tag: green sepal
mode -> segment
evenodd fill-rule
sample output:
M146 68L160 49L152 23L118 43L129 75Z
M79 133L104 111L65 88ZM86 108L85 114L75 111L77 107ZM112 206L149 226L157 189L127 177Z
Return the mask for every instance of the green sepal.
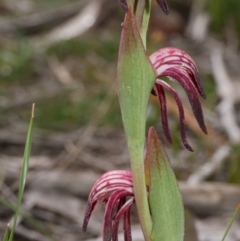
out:
M153 225L152 230L151 239L154 241L183 241L184 237L184 212L182 198L179 189L177 181L167 156L160 141L156 132L153 127L151 127L148 134L147 149L145 164L146 168L146 174L147 184L149 181L149 202Z
M149 96L155 80L155 72L146 54L132 9L130 6L125 16L121 35L119 55L117 81L118 79L118 91L123 123L129 149L130 155L133 178L135 198L138 210L139 218L141 224L145 239L150 235L151 229L151 217L149 211L145 179L144 178L144 155L145 135L145 131L147 107Z

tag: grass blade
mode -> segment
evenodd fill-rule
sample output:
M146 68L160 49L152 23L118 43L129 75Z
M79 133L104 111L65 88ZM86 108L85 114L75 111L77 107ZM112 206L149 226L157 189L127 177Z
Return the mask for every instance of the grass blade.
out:
M232 225L235 220L240 209L240 203L239 203L233 215L227 228L221 241L224 241Z
M8 241L12 241L13 239L14 233L16 226L17 218L19 214L20 208L21 203L24 191L26 180L29 163L29 159L31 150L32 136L33 123L34 115L34 109L35 105L33 103L32 108L32 112L29 126L26 143L24 153L23 163L21 173L19 185L18 197L16 209L15 211L13 224L11 230L10 236Z
M3 240L4 241L8 241L9 235L9 226L10 226L8 222L4 235Z
M49 238L49 240L55 241L57 240L53 237L52 236L51 231L47 228L39 221L35 219L31 215L31 214L20 208L19 213L28 224L32 226L36 230ZM13 211L17 210L16 209L16 205L5 199L0 196L0 204L4 205L4 206ZM5 240L8 241L8 240L9 239Z

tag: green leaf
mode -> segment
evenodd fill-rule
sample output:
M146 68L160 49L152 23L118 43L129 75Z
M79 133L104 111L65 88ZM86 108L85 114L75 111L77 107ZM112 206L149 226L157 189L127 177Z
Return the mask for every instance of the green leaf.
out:
M13 239L14 233L16 226L17 218L19 214L20 208L21 203L24 191L26 180L29 162L30 153L31 149L32 137L32 133L34 114L34 103L32 107L32 112L29 126L26 143L24 153L24 157L23 162L20 179L19 187L17 204L14 217L13 225L11 229L10 238L9 236L9 241L12 241Z
M153 224L152 234L151 236L153 241L183 241L184 235L184 211L183 207L182 198L178 186L177 181L166 154L156 132L152 126L149 130L147 145L146 162L146 173L149 173L146 176L147 180L149 177L149 201Z
M149 211L147 196L146 185L144 175L144 155L145 135L146 115L149 96L155 80L155 73L145 51L132 9L130 6L124 20L120 43L118 67L118 91L123 123L128 144L130 155L133 178L135 199L136 201L139 217L139 218L146 241L151 231L151 217Z

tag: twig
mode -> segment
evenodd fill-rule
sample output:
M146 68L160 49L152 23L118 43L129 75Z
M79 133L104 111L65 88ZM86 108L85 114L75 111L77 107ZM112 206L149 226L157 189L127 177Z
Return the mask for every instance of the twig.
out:
M194 185L206 179L211 175L219 168L220 168L223 162L230 152L230 146L228 145L224 145L217 149L211 158L210 161L206 162L204 165L197 169L198 170L191 175L190 175L187 181L190 185Z
M70 87L75 88L76 84L76 82L73 78L66 66L65 66L59 61L57 57L52 57L47 59L48 61L49 66L53 73L56 77L59 82L65 86L69 86Z
M39 40L39 37L34 39L33 40L33 44L41 47L49 45L59 41L66 40L79 36L89 30L95 23L100 12L101 6L101 0L97 1L91 0L93 1L89 1L88 5L74 17L61 25L52 30L44 36Z
M210 56L211 58L212 69L215 81L216 81L218 93L221 98L221 102L218 106L218 110L220 117L221 123L229 137L230 141L233 143L239 143L240 139L240 130L237 124L234 112L234 106L236 93L234 88L228 75L223 61L223 54L221 49L217 48L213 49Z
M47 10L43 12L30 14L28 16L24 16L12 19L6 19L2 18L0 24L0 33L10 33L15 32L20 30L26 32L33 33L37 33L47 28L52 27L68 19L78 13L81 8L83 5L82 1L78 1L73 3L65 5L62 7L56 8L52 10ZM16 11L16 7L15 4L12 8ZM6 3L10 1L8 0L4 1L6 2Z

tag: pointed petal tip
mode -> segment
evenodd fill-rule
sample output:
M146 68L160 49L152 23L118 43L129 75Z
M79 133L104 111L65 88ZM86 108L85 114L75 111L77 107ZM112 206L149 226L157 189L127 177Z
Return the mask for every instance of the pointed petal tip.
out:
M197 121L200 128L203 132L204 133L207 135L208 134L207 127L206 127L204 119L203 114L201 115L195 115Z
M85 232L87 231L88 221L85 216L84 219L82 227L82 231Z
M170 14L169 13L169 8L165 0L157 0L158 3L161 8L166 15Z
M173 144L172 137L172 136L166 133L164 133L165 137L170 144Z
M205 100L206 99L206 95L204 91L203 90L201 94L200 92L201 97Z
M88 224L93 208L92 204L89 202L88 201L84 217L82 228L83 232L86 232Z
M204 128L202 128L202 130L207 136L208 133L207 128L204 124Z
M172 137L170 132L170 128L169 130L168 125L167 127L163 125L163 128L164 134L168 142L171 144L174 143L172 141Z
M168 139L168 142L171 144L173 144L172 137L169 137L172 139Z
M83 223L82 228L83 232L86 232L87 228L92 212L94 209L96 205L97 201L90 200L92 199L90 197L87 202L87 205L85 211Z
M184 143L185 148L189 151L192 152L194 152L193 148L188 144L186 144Z
M119 0L120 5L122 6L126 13L128 11L128 7L127 2L126 0Z

